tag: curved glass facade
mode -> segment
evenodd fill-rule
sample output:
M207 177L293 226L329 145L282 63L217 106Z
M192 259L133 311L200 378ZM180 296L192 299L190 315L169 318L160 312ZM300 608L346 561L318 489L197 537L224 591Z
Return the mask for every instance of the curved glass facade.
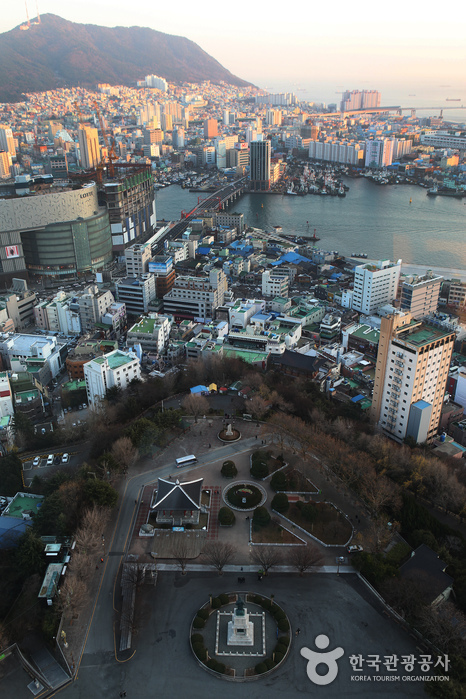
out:
M59 276L74 275L97 270L112 260L112 244L110 223L107 211L101 208L96 215L88 218L47 225L41 228L21 232L26 267L31 274L38 274L50 276Z

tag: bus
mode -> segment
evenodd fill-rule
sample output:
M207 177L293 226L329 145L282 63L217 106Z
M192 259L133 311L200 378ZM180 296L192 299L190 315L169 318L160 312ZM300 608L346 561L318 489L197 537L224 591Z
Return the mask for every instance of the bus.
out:
M176 464L177 468L179 468L186 465L197 462L197 458L193 455L188 455L183 457L176 459Z

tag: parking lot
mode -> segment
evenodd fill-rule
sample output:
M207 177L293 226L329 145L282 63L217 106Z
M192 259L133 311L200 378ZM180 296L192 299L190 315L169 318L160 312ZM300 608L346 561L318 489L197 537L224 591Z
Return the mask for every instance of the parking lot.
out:
M59 467L66 469L70 468L74 470L81 462L81 458L79 453L74 446L70 451L60 450L56 450L36 455L32 454L27 456L23 461L23 471L24 483L27 488L31 485L34 476L39 475L44 478ZM52 457L51 464L49 458Z

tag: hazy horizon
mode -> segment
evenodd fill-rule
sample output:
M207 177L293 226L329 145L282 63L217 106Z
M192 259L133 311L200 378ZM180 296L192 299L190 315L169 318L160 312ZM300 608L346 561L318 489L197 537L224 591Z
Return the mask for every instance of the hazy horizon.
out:
M235 75L269 91L299 91L309 99L331 102L340 100L337 92L346 89L376 89L382 92L384 104L388 104L391 97L421 93L466 100L465 58L466 49L463 37L466 26L466 12L451 27L451 15L420 17L416 7L396 0L387 8L377 8L361 0L351 4L338 0L333 4L330 18L327 7L304 6L301 11L274 13L239 0L232 11L229 6L216 6L213 12L211 3L179 1L174 12L173 6L155 6L142 0L134 0L130 7L121 0L80 0L65 7L56 0L43 0L38 3L39 14L53 13L73 22L97 24L104 26L146 26L161 32L183 36L193 41ZM24 3L15 3L5 7L0 19L0 32L8 31L27 21ZM37 15L36 3L28 0L28 11L31 19Z

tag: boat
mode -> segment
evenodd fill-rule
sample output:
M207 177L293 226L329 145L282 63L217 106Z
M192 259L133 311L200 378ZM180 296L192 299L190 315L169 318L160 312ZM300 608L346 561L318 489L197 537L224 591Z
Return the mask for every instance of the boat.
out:
M412 204L412 198L410 198L409 203L410 204Z
M441 187L434 186L427 190L427 196L446 196L460 198L466 196L466 191L459 189L455 187L449 187L445 186Z
M274 229L276 233L279 233L283 231L283 228L281 226L277 225L272 227L274 228Z
M316 236L316 229L314 229L314 231L313 235L309 238L312 242L316 242L320 241L320 238Z
M344 186L340 186L337 193L339 197L344 197L346 196L346 192Z

